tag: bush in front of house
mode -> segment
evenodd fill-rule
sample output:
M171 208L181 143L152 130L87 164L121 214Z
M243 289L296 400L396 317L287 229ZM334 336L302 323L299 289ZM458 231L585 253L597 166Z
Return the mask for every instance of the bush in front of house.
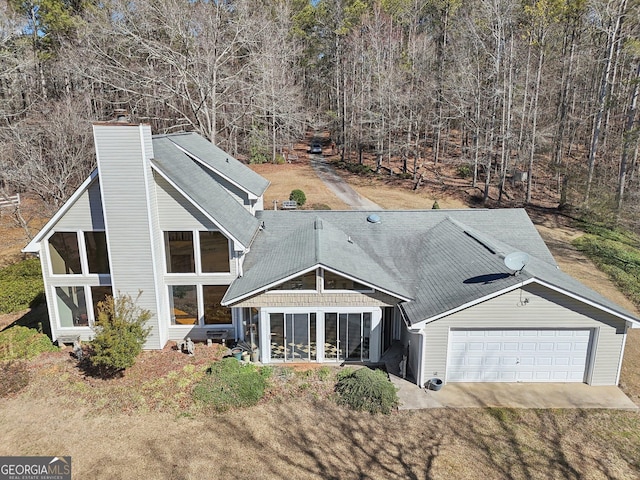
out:
M41 353L59 350L52 343L49 337L33 329L22 326L14 326L0 332L0 361L4 361L24 359L27 360L33 358Z
M377 369L362 368L355 370L351 368L347 368L338 374L338 381L335 389L338 395L338 403L349 407L358 411L366 411L372 414L380 413L388 414L398 406L399 402L395 386L389 380L387 375L384 371Z
M290 192L289 200L294 201L296 201L299 206L303 206L306 202L306 196L304 192L299 189L295 189Z
M27 367L24 362L6 361L8 362L0 362L0 397L4 397L18 392L27 386L29 382L29 375Z
M140 353L150 330L145 325L152 315L150 311L139 307L130 295L119 295L116 299L108 297L102 302L98 302L96 323L94 329L96 335L90 343L90 350L88 361L91 366L98 370L101 376L110 377L132 366Z
M257 404L264 394L268 379L272 369L263 367L259 368L252 364L243 364L234 358L228 357L210 365L205 376L195 388L193 393L194 399L212 407L219 413L233 408L246 407Z
M10 313L22 310L35 305L44 301L44 289L40 265L40 260L36 258L24 260L0 269L0 313Z

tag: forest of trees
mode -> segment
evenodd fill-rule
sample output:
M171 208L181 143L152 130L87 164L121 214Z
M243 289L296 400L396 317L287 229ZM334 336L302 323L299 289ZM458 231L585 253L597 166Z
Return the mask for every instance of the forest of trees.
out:
M329 130L345 161L359 162L364 151L381 162L400 159L400 172L416 176L420 165L455 162L469 173L471 182L487 195L491 186L500 198L507 178L515 169L528 173L523 202L529 204L538 172L554 178L561 207L566 203L612 212L622 217L637 217L640 197L638 91L640 87L640 0L193 0L0 0L0 185L6 194L17 190L38 195L50 206L59 207L88 173L94 163L90 121L110 119L114 109L128 109L134 120L150 123L156 133L193 129L233 154L252 161L273 160L309 130Z

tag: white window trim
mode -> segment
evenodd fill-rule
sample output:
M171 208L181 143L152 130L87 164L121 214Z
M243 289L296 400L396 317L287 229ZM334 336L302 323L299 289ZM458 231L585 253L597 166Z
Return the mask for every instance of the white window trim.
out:
M381 353L379 346L381 340L379 328L382 321L382 307L360 306L327 306L317 307L313 306L305 307L261 307L259 310L259 321L261 348L260 356L262 362L266 364L273 363L280 363L270 358L271 354L270 341L271 335L269 314L276 313L290 314L297 313L307 314L316 313L316 327L318 336L322 330L322 339L324 342L325 315L328 313L358 313L362 314L367 313L371 313L370 338L370 361L374 362L380 360ZM316 360L309 363L337 363L333 360L325 360L323 351L318 351Z
M91 290L92 287L103 286L108 286L112 288L112 292L113 294L113 289L112 285L101 285L79 284L67 284L63 285L51 285L52 293L52 297L54 300L57 330L68 331L79 329L92 329L95 325L96 318L93 309L93 294ZM61 325L61 317L58 305L58 298L56 288L77 288L82 287L85 295L85 304L87 312L88 326L76 326L66 327Z
M190 329L197 328L204 328L213 329L218 328L223 329L231 327L235 325L234 318L234 308L226 307L231 309L231 322L224 324L204 324L204 312L205 314L203 287L206 286L223 286L228 287L228 284L222 284L218 285L205 282L189 283L183 283L170 283L166 284L167 297L169 317L169 328L178 329L182 329L186 328ZM183 325L175 323L172 306L173 300L173 294L171 288L178 286L196 286L197 308L198 308L197 317L198 321L196 324L188 325Z
M162 230L162 255L164 259L164 274L168 277L188 276L189 277L205 276L216 277L222 277L231 275L232 271L231 263L233 259L231 241L222 231L218 230L179 229L171 229L169 230ZM202 261L200 245L200 232L217 232L221 234L227 239L228 252L228 271L224 272L202 272ZM195 272L168 272L169 265L167 253L168 242L166 234L170 232L192 232L193 244L194 266Z
M72 280L91 279L97 279L102 283L107 282L111 284L111 273L89 273L89 267L84 232L107 232L103 229L94 230L70 229L67 230L60 230L52 231L46 238L45 246L47 262L47 267L49 272L49 276L53 279L68 279ZM76 274L61 274L53 273L53 268L49 240L56 233L75 233L78 246L82 273ZM67 286L82 286L81 284L77 284L70 282ZM107 253L109 256L109 251L107 247Z

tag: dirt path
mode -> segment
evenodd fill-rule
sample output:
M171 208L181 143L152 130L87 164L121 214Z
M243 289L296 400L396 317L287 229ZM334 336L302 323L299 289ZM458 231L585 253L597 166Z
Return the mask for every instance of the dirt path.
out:
M319 177L329 189L341 200L351 207L352 210L382 210L382 207L362 196L357 192L337 174L333 170L329 163L321 155L311 155L310 162Z

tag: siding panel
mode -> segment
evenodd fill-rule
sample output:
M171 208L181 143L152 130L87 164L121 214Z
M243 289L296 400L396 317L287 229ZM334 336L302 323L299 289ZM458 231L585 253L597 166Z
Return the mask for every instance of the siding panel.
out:
M69 230L74 231L80 229L84 231L99 230L104 230L104 220L102 208L100 186L99 182L96 178L87 189L78 199L58 222L54 228L57 231L62 231Z

